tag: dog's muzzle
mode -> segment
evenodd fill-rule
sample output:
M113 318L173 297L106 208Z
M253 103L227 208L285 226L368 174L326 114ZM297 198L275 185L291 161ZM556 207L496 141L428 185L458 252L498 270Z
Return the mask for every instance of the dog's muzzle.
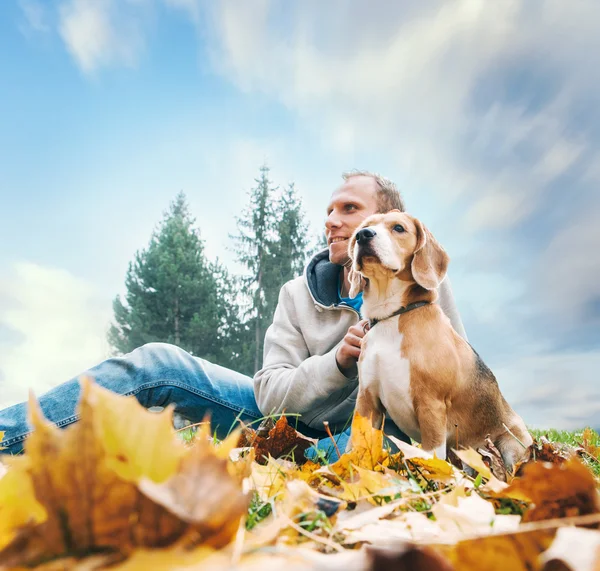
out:
M363 245L369 242L372 238L376 236L376 232L371 228L367 227L362 229L357 233L356 240L358 244Z

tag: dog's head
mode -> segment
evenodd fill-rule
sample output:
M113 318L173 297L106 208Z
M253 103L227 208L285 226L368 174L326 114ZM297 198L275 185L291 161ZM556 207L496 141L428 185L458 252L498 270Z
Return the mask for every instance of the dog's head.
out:
M429 231L418 219L398 210L393 210L384 214L376 214L366 218L356 230L349 243L349 256L352 262L352 267L349 275L351 287L350 296L354 297L361 288L361 282L364 278L368 279L383 271L399 278L412 280L425 289L432 290L438 287L446 275L449 258L447 254Z

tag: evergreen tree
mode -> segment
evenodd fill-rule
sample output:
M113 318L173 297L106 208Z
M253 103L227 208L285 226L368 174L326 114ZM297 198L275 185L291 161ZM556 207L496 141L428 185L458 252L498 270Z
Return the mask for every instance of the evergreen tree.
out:
M268 268L270 272L265 284L266 306L266 312L271 322L276 306L281 286L290 280L302 274L306 263L308 242L308 224L306 223L301 200L296 191L293 182L281 193L276 205L276 210L278 217L276 224L276 240L273 244L271 253L273 258Z
M242 280L250 299L249 309L246 313L247 323L252 322L253 337L254 371L259 370L261 362L264 334L270 322L267 307L267 297L265 293L266 282L272 274L271 268L273 261L275 226L275 215L273 198L276 191L268 177L269 171L268 166L264 165L260 169L260 177L255 180L257 186L250 191L250 199L249 206L244 209L241 217L237 218L239 236L233 236L238 261L247 268L248 274Z
M234 237L238 261L247 268L248 272L243 281L247 295L246 311L242 328L240 349L243 360L248 358L248 354L253 354L253 372L259 369L262 363L264 336L267 328L271 324L282 285L302 273L307 257L308 227L305 221L302 204L292 183L278 197L278 189L273 186L268 177L269 169L266 165L260 168L260 177L256 180L257 186L251 190L249 205L238 219L239 235ZM248 336L250 329L253 333L253 339Z
M204 245L189 213L184 193L179 193L152 236L148 248L137 253L127 272L125 303L117 296L113 303L115 323L111 327L108 334L109 343L117 353L126 353L146 343L156 341L172 343L196 355L218 362L227 352L228 321L232 311L227 298L223 293L229 278L219 263L212 264L205 258Z

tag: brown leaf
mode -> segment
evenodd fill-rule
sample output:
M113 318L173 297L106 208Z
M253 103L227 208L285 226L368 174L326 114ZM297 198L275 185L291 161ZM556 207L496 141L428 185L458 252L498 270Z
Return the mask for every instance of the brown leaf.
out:
M507 481L507 472L506 467L500 453L488 436L485 441L485 448L479 448L478 451L482 456L484 461L490 469L492 474L500 481L505 482Z
M544 436L542 436L531 445L535 453L535 461L548 462L558 464L566 463L573 455L573 451L566 445L550 441ZM532 460L534 459L532 454Z
M515 499L529 501L534 504L524 514L523 521L535 521L596 513L600 512L600 504L594 476L579 460L573 458L567 462L555 464L544 462L533 462L525 465L523 471L523 477L515 480L501 495Z
M540 569L539 560L539 555L549 547L556 533L556 529L550 529L499 535L488 536L459 542L449 553L449 559L453 564L456 571L472 571L481 569L487 571L527 571Z
M582 441L581 446L586 453L596 459L600 461L600 447L593 444L594 440L598 441L598 435L591 429L588 427L583 430L582 436Z
M393 549L371 548L367 550L368 567L369 571L453 571L453 567L449 561L432 549L425 546L413 545L410 544L401 549Z
M250 446L254 448L256 456L256 461L260 464L265 465L268 461L269 456L276 458L292 455L294 460L297 464L301 464L307 461L304 453L309 447L315 445L317 441L304 436L289 425L286 417L282 415L272 427L268 429L269 424L263 422L257 431L246 427L243 431L238 443L238 447L245 447ZM264 436L267 430L268 434Z
M84 380L79 408L80 421L62 430L46 420L34 399L30 398L30 413L33 431L25 443L25 455L11 462L8 473L0 481L0 491L6 478L19 480L22 484L20 497L14 498L14 502L35 508L28 519L10 501L2 504L2 514L10 519L4 519L0 530L9 543L0 547L0 569L61 557L111 551L128 554L137 546L156 547L170 545L190 530L203 532L206 537L225 531L231 539L244 508L231 509L239 497L233 492L232 477L223 466L224 459L216 461L206 442L200 450L207 467L200 480L204 490L210 489L210 506L225 507L224 513L233 520L225 522L222 514L215 509L208 523L196 514L184 519L171 502L155 502L151 493L143 494L138 488L137 479L161 481L167 478L165 485L167 489L176 470L182 469L184 478L188 475L188 466L201 461L195 448L187 449L176 439L170 424L137 404L129 412L128 422L134 426L146 426L148 432L132 431L138 443L138 450L129 443L130 433L124 431L118 444L111 435L108 443L104 439L110 432L106 422L115 400L126 399ZM160 451L155 449L156 443L170 443ZM181 455L188 460L179 466ZM238 493L241 484L236 480Z
M559 569L567 571L598 571L600 567L600 531L571 527L558 528L555 539L549 549L543 553L541 558L544 571L555 571Z

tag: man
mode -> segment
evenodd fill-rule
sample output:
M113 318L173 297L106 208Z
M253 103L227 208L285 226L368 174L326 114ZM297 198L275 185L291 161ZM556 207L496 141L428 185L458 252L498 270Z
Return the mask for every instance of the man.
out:
M369 215L397 208L404 211L403 201L394 184L382 177L368 172L354 172L343 176L345 182L333 194L327 208L326 230L328 249L316 255L307 266L304 275L288 282L282 287L272 326L266 331L263 366L253 379L193 356L175 346L162 343L147 344L122 357L109 359L85 372L99 384L119 394L133 395L146 407L174 404L178 412L193 422L201 421L206 412L210 412L212 425L219 437L225 436L239 418L245 422L254 422L271 413L296 413L300 415L297 427L304 434L321 439L318 447L332 452L331 442L324 432L323 421L328 421L332 430L339 435L338 449L344 447L357 394L357 368L364 323L359 316L362 294L353 299L348 298L348 240L358 225ZM79 382L75 378L51 390L39 399L43 411L48 419L63 427L77 421L76 406L79 395ZM21 403L0 411L0 431L4 431L4 452L15 453L21 450L28 431L26 404ZM460 335L465 335L447 280L440 287L439 303ZM406 439L390 420L385 431Z

